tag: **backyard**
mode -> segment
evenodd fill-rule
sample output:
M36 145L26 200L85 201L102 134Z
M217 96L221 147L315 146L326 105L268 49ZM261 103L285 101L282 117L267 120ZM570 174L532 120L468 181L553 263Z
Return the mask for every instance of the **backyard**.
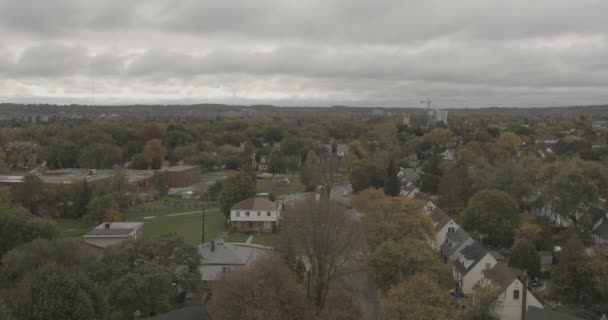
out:
M214 239L221 233L226 231L225 224L225 216L220 213L216 203L197 199L184 199L177 197L170 197L166 196L156 200L139 204L125 211L123 215L123 221L144 221L144 236L149 237L156 237L163 234L174 232L181 235L190 243L201 243L202 207L206 208L205 231L205 240ZM275 185L272 178L256 180L258 193L271 193L279 198L291 194L304 192L304 187L296 175L287 176L291 182L284 186ZM82 219L57 219L56 222L64 237L76 239L85 234L93 228L95 224ZM264 245L273 245L277 238L277 234L254 234L250 243ZM244 233L229 233L228 242L246 242L251 234Z

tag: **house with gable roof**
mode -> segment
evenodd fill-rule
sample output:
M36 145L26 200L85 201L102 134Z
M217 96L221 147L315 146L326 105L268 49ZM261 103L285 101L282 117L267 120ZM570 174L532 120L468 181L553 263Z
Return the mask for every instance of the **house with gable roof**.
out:
M529 307L544 308L540 302L525 285L527 276L524 271L516 268L512 268L504 264L498 263L492 269L482 271L482 278L475 287L484 288L490 287L498 289L500 293L493 304L494 311L500 320L520 320Z
M461 227L457 223L440 208L436 207L429 215L433 223L433 226L435 230L435 240L429 241L432 248L438 251L441 245L445 242L446 236L448 233L452 233Z
M506 259L498 252L486 250L479 242L475 242L461 250L456 260L452 264L452 270L454 279L457 281L459 289L466 295L470 295L474 293L474 286L481 280L483 271L492 269L497 263L506 263Z

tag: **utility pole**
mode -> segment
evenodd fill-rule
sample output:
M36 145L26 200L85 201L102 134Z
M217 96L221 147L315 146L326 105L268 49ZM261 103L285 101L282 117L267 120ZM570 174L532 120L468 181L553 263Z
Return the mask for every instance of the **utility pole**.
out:
M204 244L205 242L205 204L203 199L202 208L202 236L201 243Z

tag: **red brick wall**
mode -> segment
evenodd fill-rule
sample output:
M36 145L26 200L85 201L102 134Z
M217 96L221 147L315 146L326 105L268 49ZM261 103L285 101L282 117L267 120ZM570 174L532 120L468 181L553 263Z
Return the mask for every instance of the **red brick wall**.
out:
M180 188L188 186L202 181L202 173L200 167L197 167L189 169L175 172L167 171L168 184L170 188Z

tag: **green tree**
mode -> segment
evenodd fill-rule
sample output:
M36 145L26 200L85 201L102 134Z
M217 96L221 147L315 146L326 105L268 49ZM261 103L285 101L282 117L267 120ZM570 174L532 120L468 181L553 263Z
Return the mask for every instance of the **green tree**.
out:
M165 148L161 139L151 139L146 142L143 149L143 157L152 168L153 169L159 169L163 164L165 158L166 152Z
M96 264L96 271L94 275L96 282L104 284L104 289L108 292L110 309L114 315L110 318L130 318L137 309L144 318L159 313L167 311L172 308L171 301L175 294L175 287L181 287L193 291L197 291L201 276L198 270L198 266L201 258L196 247L185 242L183 238L175 234L167 234L156 238L133 240L123 242L105 249L101 258Z
M153 179L153 182L155 190L157 191L160 196L166 196L168 193L169 189L168 182L168 178L166 174L164 173L159 172L155 172Z
M13 319L7 306L2 297L0 295L0 320L11 320Z
M31 215L20 208L10 208L6 209L2 209L0 213L0 242L0 257L7 252L18 245L23 244L38 238L42 238L49 239L57 237L59 233L54 223L46 219L39 218Z
M520 221L518 204L511 196L504 192L496 190L484 190L477 193L471 198L467 207L462 214L462 227L471 232L475 232L486 243L499 246L507 246L512 243L514 232Z
M0 283L4 288L13 287L27 275L46 265L56 265L62 268L71 268L76 267L84 269L84 264L89 261L86 257L80 256L77 246L75 242L62 239L50 239L38 238L31 241L15 247L2 256L2 264L0 279Z
M108 302L111 310L110 317L118 319L130 319L137 310L145 318L171 310L171 306L170 302L175 290L172 285L172 273L174 269L160 265L154 261L146 261L142 266L127 271L123 274L114 278L109 283L106 288L109 297Z
M115 168L113 176L111 182L111 188L112 194L118 206L116 209L123 211L127 209L130 206L134 199L133 190L133 186L129 183L127 175L126 170L121 168Z
M80 270L73 268L59 267L55 265L49 265L38 269L25 277L18 287L11 301L12 310L17 318L38 320L57 319L75 320L84 319L105 319L107 308L102 290L97 286Z
M350 172L349 176L352 187L354 192L358 192L370 188L382 188L384 185L385 170L381 163L374 161L366 161L361 164L354 167Z
M406 239L406 240L398 243L390 241L385 242L376 247L367 260L370 274L377 286L385 292L393 286L407 279L416 273L421 272L425 273L436 282L446 289L453 288L454 283L449 268L437 256L431 247L423 240Z
M385 302L385 320L401 320L405 319L412 320L436 320L440 319L444 320L451 319L454 312L448 291L442 288L427 275L418 273L405 281L392 288L388 293Z
M435 235L432 222L428 216L422 212L423 202L413 200L401 197L387 197L379 190L367 190L358 194L353 201L353 207L363 214L363 226L365 231L368 244L373 248L386 241L400 242L406 239L416 239L420 240L433 239Z
M465 314L462 318L464 320L500 320L499 316L495 313L495 302L501 291L500 289L489 287L479 288L475 293L475 302L469 312Z
M117 210L119 209L119 206L112 194L108 194L95 197L90 201L87 207L87 211L86 218L91 221L98 223L102 221L105 214L112 209Z
M574 302L583 302L581 294L583 289L579 276L580 277L579 271L584 264L586 259L584 245L576 235L572 235L567 241L561 253L559 262L554 270L554 278L557 291L568 300Z
M577 158L573 158L558 162L547 167L543 171L542 178L545 182L545 188L549 201L552 201L553 207L555 211L563 216L572 220L578 226L577 216L576 214L580 207L594 204L598 201L598 197L606 192L608 181L605 171L602 166L596 163L581 160Z
M420 186L421 190L432 194L436 194L438 189L442 174L442 171L440 167L440 160L438 156L434 155L424 164L422 169L423 173L421 177Z
M384 191L387 196L398 196L401 190L400 183L397 176L398 172L398 169L392 156L389 159L388 166L386 172L386 178L384 184Z
M284 159L278 151L276 151L272 153L270 157L268 170L273 176L277 174L284 173L286 169L287 165L285 160Z
M230 176L226 178L222 184L222 189L218 196L218 201L222 212L228 217L229 217L231 207L238 202L248 198L254 196L256 192L256 186L255 181L249 174L244 171L240 171L230 175Z
M92 197L91 190L86 180L82 179L83 180L77 180L68 185L67 190L69 199L73 202L73 206L68 211L69 217L73 218L77 218L81 217L86 213L87 207Z
M523 239L513 248L509 262L510 266L522 269L527 271L529 275L533 277L537 277L540 275L541 267L540 257L536 249L535 244L525 239Z
M41 205L44 198L43 194L45 190L43 180L38 176L34 174L28 174L23 177L23 182L19 184L15 187L14 194L14 198L15 202L28 209L33 214L37 214L40 205Z
M101 143L97 142L85 146L81 151L78 161L80 168L97 169L104 169L111 168L115 165L119 164L122 160L122 149L115 144L107 143Z
M429 144L436 148L441 149L448 147L454 143L454 136L452 132L448 129L444 128L434 128L428 133L423 137L424 141Z
M302 167L299 174L300 180L305 187L305 191L314 191L320 183L320 175L318 167L318 162L319 160L316 154L312 149L307 154L306 161Z
M467 171L466 166L458 165L448 170L447 170L440 180L438 186L438 193L440 196L440 203L443 208L446 208L448 213L454 214L465 208L468 201L474 192L472 180Z

